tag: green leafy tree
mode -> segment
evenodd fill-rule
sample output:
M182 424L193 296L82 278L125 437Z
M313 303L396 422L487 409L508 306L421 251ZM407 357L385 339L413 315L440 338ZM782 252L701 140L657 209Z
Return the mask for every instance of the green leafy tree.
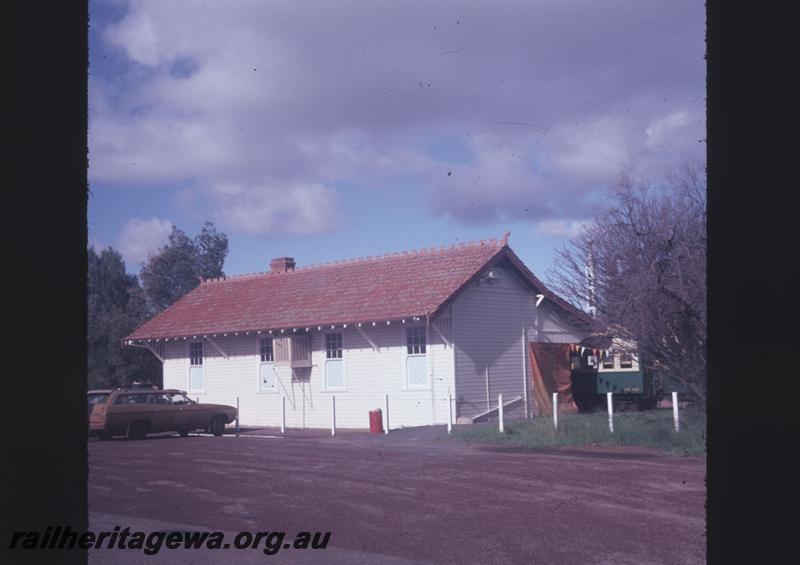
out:
M224 261L228 251L228 244L227 235L218 233L212 222L206 222L202 228L200 234L196 237L194 242L197 249L197 267L198 275L204 278L212 278L219 277L224 275L223 270Z
M134 379L161 383L161 364L149 351L122 346L122 339L146 319L148 313L143 294L136 277L127 273L121 255L111 247L103 250L98 254L92 246L88 250L88 388L111 388L130 384Z
M183 296L198 286L200 277L207 278L223 276L223 264L228 251L228 239L224 233L218 233L212 222L206 222L198 236L192 239L174 225L167 242L157 253L151 254L141 268L140 275L147 304L152 314L161 312Z

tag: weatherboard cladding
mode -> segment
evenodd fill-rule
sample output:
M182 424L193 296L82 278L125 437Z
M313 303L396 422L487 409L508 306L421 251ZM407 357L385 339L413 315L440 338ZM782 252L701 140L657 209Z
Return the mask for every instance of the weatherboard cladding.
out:
M456 403L459 416L474 416L497 406L498 394L502 394L506 400L524 396L525 390L522 367L524 356L522 336L524 313L534 310L535 296L515 274L505 270L499 286L471 284L453 303L453 317L458 322L454 325L455 359L455 369L458 379ZM487 371L489 377L487 390Z
M494 268L491 269L501 275L500 284L490 285L475 281L460 293L452 305L455 373L457 377L456 406L458 416L473 417L497 406L499 393L507 401L528 395L530 404L530 388L525 383L527 354L523 336L523 327L526 341L577 343L586 335L581 328L557 315L561 310L554 307L547 300L536 306L537 296L513 270ZM504 412L509 419L524 416L524 403Z
M198 336L230 332L301 328L324 325L392 320L434 314L493 259L503 253L519 266L537 288L563 305L563 301L545 290L543 286L524 266L507 246L505 240L491 240L475 243L338 262L277 273L273 272L204 282L169 308L141 326L124 340L134 340Z
M282 422L282 397L286 398L286 427L291 428L324 428L330 425L332 396L336 396L337 428L366 428L369 424L369 410L385 407L385 395L390 395L391 428L445 423L447 416L447 390L453 387L452 351L435 332L428 332L428 355L436 396L432 399L432 388L410 389L405 387L404 372L406 350L402 324L383 325L367 328L366 333L380 349L376 351L354 327L336 329L344 336L345 390L325 391L325 330L311 334L313 368L308 379L295 379L288 367L277 367L278 385L274 391L259 391L259 377L258 335L229 335L214 340L229 357L225 358L211 346L204 347L204 390L200 392L189 391L190 396L203 402L239 405L241 426L279 426ZM164 387L189 390L189 374L188 341L169 341L165 346Z

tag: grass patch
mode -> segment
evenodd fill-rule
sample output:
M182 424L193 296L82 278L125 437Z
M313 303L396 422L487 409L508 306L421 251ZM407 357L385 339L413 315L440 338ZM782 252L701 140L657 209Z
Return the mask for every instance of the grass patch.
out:
M622 412L614 414L614 433L609 433L607 413L600 412L585 414L559 414L559 429L555 431L551 417L543 417L506 423L504 434L499 433L496 426L473 429L458 429L453 431L453 437L459 440L502 444L532 449L568 446L603 445L616 446L623 445L655 448L672 455L704 455L706 451L706 412L698 409L683 409L680 415L680 433L673 430L672 410L655 410L639 412Z

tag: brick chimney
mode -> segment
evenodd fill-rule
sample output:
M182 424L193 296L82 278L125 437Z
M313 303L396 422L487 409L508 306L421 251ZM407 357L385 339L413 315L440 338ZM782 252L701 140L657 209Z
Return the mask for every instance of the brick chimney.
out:
M295 266L295 262L293 258L289 257L280 257L271 259L270 264L270 268L271 272L276 273L283 273L293 271Z

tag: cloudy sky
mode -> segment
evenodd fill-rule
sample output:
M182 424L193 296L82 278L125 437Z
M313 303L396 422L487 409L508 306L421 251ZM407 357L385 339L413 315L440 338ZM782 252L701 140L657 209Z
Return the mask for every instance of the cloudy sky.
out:
M193 236L207 219L230 236L227 274L267 271L270 257L294 255L299 265L495 237L511 229L511 246L534 271L545 276L555 248L601 208L603 188L613 184L621 168L658 180L682 162L705 164L705 15L702 1L439 1L186 1L90 0L89 239L97 247L113 246L122 252L130 271L162 244L173 223Z

